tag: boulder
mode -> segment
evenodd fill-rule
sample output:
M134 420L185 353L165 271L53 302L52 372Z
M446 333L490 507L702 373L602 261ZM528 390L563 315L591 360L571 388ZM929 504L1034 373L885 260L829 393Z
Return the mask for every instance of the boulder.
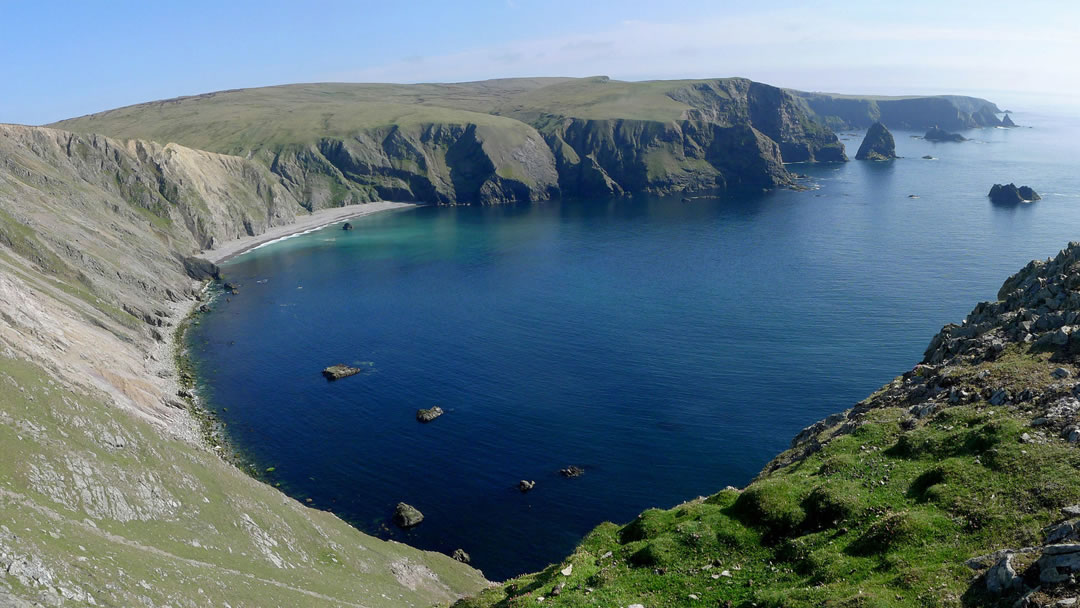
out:
M416 414L417 421L424 423L432 421L442 415L444 411L441 407L435 406L427 409L419 409Z
M986 585L988 593L997 594L1005 594L1019 588L1022 584L1022 577L1018 576L1012 564L1013 554L1007 552L996 564L987 571L986 576Z
M338 364L327 367L321 372L328 381L332 381L358 374L362 371L360 368L351 367L343 364Z
M393 519L395 524L403 529L408 529L417 526L423 521L424 517L422 513L414 507L403 502L399 502L396 507Z
M994 184L988 194L988 196L994 204L1015 204L1040 200L1041 198L1033 189L1027 186L1016 187L1012 182L1008 184Z
M354 226L350 223L349 222L345 222L341 228L345 231L350 231L354 230Z
M896 158L894 137L881 122L875 122L868 130L856 155L856 160L891 160Z
M523 493L531 491L535 486L536 481L526 480L521 480L518 484L518 489Z
M182 263L187 274L190 278L200 281L215 279L220 279L220 270L215 264L204 259L190 256L182 258Z
M573 478L578 477L584 474L584 469L577 466L571 465L559 471L562 476L568 478Z
M469 554L462 549L458 548L452 553L451 557L455 560L468 565L471 561Z
M962 142L968 140L960 134L948 132L936 126L926 132L924 139L929 141L940 142Z

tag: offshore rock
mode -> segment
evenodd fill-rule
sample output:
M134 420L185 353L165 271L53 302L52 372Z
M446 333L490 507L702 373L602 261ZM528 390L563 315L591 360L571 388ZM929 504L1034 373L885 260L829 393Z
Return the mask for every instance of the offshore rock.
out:
M891 160L896 158L894 137L882 123L876 121L868 130L856 155L856 160Z
M1032 202L1042 199L1033 189L1028 186L1023 186L1017 187L1014 183L1004 184L994 184L988 194L992 202L998 204L1016 204L1024 202Z
M1013 122L1008 114L1004 114L1006 115L1003 117L1001 126L1006 127L1016 127L1017 125Z
M342 230L346 231L350 231L354 230L354 226L349 222L345 222L342 227Z
M403 502L399 502L396 507L393 519L395 524L403 529L408 529L417 526L423 521L424 517L422 513L414 507Z
M362 371L360 368L351 367L343 364L337 364L325 368L322 372L323 376L327 378L327 380L332 381L358 374Z
M968 139L957 133L951 133L935 126L927 131L924 136L925 140L937 142L961 142L966 141Z
M584 474L585 472L583 468L576 466L572 465L560 470L560 474L564 477L569 478L573 478L578 477Z
M444 414L444 410L440 406L436 406L426 409L418 409L416 416L417 421L424 423L430 422Z

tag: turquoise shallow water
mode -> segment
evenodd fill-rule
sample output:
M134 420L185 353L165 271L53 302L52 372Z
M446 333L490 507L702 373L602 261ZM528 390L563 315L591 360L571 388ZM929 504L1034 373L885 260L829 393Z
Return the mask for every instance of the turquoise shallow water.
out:
M242 285L240 295L221 300L190 334L204 394L226 423L233 441L291 495L339 514L365 531L443 552L463 547L490 578L501 579L557 561L590 529L603 520L627 521L649 506L665 507L747 481L805 425L848 407L917 362L931 337L944 323L960 320L979 300L992 299L1003 280L1032 258L1051 256L1070 240L1080 240L1080 121L1018 112L1014 120L1034 128L973 130L963 144L932 144L896 131L899 161L794 166L816 190L714 199L640 197L493 207L421 208L363 217L349 233L336 226L256 250L226 265L227 278ZM994 206L984 196L994 182L1031 184L1045 199L1032 205ZM407 533L388 522L398 500L420 508L427 520ZM327 384L318 371L337 362L371 365L366 374ZM438 404L448 413L427 426L414 421L415 409ZM573 463L587 470L579 479L562 479L556 471ZM513 488L519 479L537 480L536 490L524 495ZM862 133L845 142L853 156Z

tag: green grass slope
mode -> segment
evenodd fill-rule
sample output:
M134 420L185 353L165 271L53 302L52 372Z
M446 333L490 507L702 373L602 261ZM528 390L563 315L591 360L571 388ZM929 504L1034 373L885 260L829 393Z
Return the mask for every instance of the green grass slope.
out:
M382 607L442 605L487 584L479 572L442 555L372 538L333 516L290 498L234 468L200 440L199 411L182 398L173 359L173 334L188 310L198 303L200 285L186 274L183 259L211 243L289 223L304 209L260 165L242 159L170 145L78 135L53 129L0 125L0 606L347 606Z
M1077 449L1077 352L1055 319L1075 316L1080 296L1080 245L1073 245L1052 263L1033 264L1005 284L1001 302L979 305L963 326L947 326L926 352L933 365L919 365L847 411L808 428L745 489L732 488L667 509L649 509L627 525L603 524L590 533L570 556L538 573L521 576L457 604L459 608L534 606L643 606L647 608L692 606L799 607L1054 606L1078 595L1080 588L1057 555L1075 550L1077 514L1062 509L1080 503L1080 453ZM984 574L1001 559L1005 548L1015 551L1010 563L1016 582L1003 593L990 592ZM1056 532L1047 527L1066 521Z

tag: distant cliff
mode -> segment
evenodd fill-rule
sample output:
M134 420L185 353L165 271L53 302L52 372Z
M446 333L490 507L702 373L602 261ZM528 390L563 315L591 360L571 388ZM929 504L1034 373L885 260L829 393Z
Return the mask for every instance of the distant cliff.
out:
M381 199L447 204L546 200L554 196L775 188L793 183L784 162L846 161L843 146L829 128L815 121L789 91L743 79L626 83L599 77L586 79L522 79L453 85L300 85L223 92L139 105L56 123L57 127L80 132L181 144L193 148L244 157L265 166L303 207L313 209Z
M970 97L946 95L922 97L865 97L791 91L819 121L835 129L866 128L876 122L881 122L895 129L923 130L936 126L952 130L1001 125L1001 120L995 115L1001 112L996 105L984 99Z

